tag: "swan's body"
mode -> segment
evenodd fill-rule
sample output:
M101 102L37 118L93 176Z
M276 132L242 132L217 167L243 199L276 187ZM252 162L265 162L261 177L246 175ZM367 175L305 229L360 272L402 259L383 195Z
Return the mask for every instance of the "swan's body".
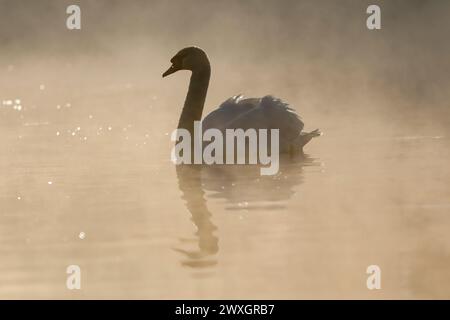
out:
M316 131L312 133L301 133L304 125L296 113L289 105L274 97L269 95L262 98L245 98L241 95L226 100L220 107L206 116L202 122L203 131L210 128L216 128L224 132L225 129L236 129L240 128L245 130L250 128L259 129L279 129L279 149L281 153L294 152L298 151L314 136L320 134Z
M244 98L241 94L228 99L203 119L202 124L202 130L216 128L223 132L227 129L279 129L279 153L291 153L302 152L303 146L313 138L321 134L318 129L308 133L302 132L304 125L293 108L279 99L268 95L261 98ZM187 129L192 134L195 120L200 122L210 78L210 65L208 57L202 49L195 47L189 47L181 50L171 59L172 65L163 75L164 77L179 70L191 70L192 74L184 107L179 121L178 128Z

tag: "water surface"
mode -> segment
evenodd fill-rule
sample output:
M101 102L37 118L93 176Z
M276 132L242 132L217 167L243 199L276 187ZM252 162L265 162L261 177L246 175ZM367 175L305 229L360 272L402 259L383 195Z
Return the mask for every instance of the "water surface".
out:
M133 76L81 79L73 86L55 77L22 80L31 72L27 65L14 70L4 69L1 81L7 89L2 92L2 100L13 100L0 106L1 135L0 174L0 298L7 298L378 298L448 298L450 293L448 266L450 262L449 211L450 141L446 131L439 127L418 129L401 125L402 117L392 118L393 125L386 126L385 118L372 118L357 112L347 114L315 113L312 107L296 107L303 115L308 129L320 128L326 133L309 144L304 158L283 159L278 175L262 177L256 168L245 166L178 168L170 161L170 133L176 124L184 90L174 93L155 75L154 86L143 80L133 83ZM382 268L382 291L369 291L366 287L366 267L374 263ZM82 272L82 289L71 291L66 288L66 267L72 264L80 265ZM212 96L207 111L216 100Z

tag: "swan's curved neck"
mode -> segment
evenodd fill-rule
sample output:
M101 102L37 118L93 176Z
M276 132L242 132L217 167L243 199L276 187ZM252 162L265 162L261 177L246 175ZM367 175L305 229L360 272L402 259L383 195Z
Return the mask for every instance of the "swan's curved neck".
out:
M188 130L193 135L194 121L200 121L202 115L210 78L211 70L209 62L197 70L193 70L190 80L189 88L181 115L178 124L178 128L183 128Z

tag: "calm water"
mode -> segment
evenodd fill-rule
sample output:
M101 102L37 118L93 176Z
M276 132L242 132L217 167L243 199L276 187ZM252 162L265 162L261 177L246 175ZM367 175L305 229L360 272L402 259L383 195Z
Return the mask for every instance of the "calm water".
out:
M448 233L450 205L450 138L438 128L431 130L386 127L383 121L349 113L343 115L314 113L314 108L296 107L304 117L308 129L321 128L326 134L308 144L304 159L283 159L278 175L262 178L256 168L246 166L219 168L176 168L170 161L171 142L169 136L176 124L186 84L181 78L176 94L167 89L174 84L159 83L153 87L144 82L113 81L107 78L78 80L72 87L69 79L39 78L27 67L17 74L5 69L1 79L0 133L0 298L376 298L450 298L450 237ZM369 291L366 287L366 267L373 264L380 265L382 272L382 290ZM66 267L72 264L80 265L82 272L82 290L66 290ZM220 92L208 101L208 112L214 103L234 94Z

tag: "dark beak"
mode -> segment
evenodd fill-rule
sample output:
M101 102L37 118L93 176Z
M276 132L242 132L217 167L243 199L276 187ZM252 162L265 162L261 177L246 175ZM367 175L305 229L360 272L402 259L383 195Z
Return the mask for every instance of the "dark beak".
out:
M165 77L179 70L178 68L177 68L172 64L170 68L165 71L162 75L162 77Z

